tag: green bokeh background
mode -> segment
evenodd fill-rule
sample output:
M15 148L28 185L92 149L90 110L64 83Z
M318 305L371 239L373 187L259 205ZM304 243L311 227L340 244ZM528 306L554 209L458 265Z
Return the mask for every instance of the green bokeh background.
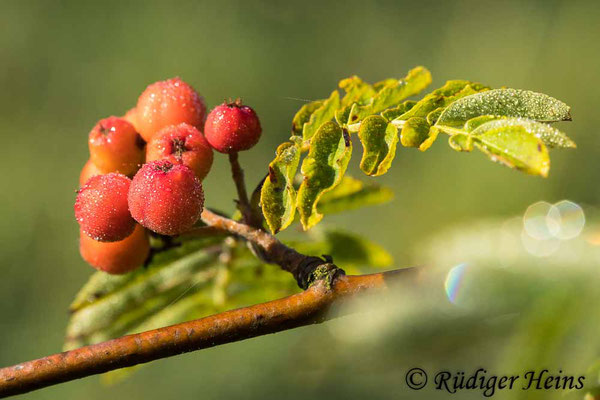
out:
M1 0L0 9L0 364L5 366L60 350L69 302L91 272L77 254L77 229L72 210L79 171L87 158L86 134L100 117L122 114L135 104L138 95L150 82L179 75L200 91L211 108L227 97L241 97L258 111L263 125L263 138L253 151L241 155L249 182L258 182L278 143L287 138L292 116L305 99L325 98L341 78L356 74L369 81L401 76L414 65L426 65L433 73L435 86L460 78L545 92L572 105L574 122L562 126L579 145L579 149L553 153L549 179L527 176L491 163L479 154L459 154L450 150L442 137L427 154L400 148L391 172L378 180L394 188L397 195L392 203L328 218L326 223L358 231L389 249L399 268L424 262L414 250L443 228L485 217L506 217L522 213L529 204L540 200L555 201L566 198L581 204L597 206L600 195L598 88L600 84L600 3L593 1L455 1L235 2L11 1ZM375 356L356 370L346 368L327 375L319 358L288 357L289 353L302 353L326 328L307 328L156 362L117 386L105 387L94 377L25 396L32 399L125 398L185 398L338 396L361 398L369 396L395 397L394 386L381 386L369 372L383 368ZM219 156L204 186L208 205L232 211L233 184L227 184L229 172L224 158ZM334 388L340 381L360 379L352 393ZM350 345L334 344L341 355L352 351ZM282 355L297 366L282 367ZM331 348L324 345L319 357L326 358Z

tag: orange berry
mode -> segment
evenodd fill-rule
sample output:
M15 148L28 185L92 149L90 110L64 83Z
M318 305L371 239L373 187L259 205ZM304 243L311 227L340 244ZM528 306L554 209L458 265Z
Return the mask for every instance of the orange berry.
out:
M110 117L99 121L89 134L89 142L90 158L95 165L101 170L106 173L113 172L118 172L127 175L133 175L144 161L144 143L132 124L121 118L115 117Z
M137 110L134 106L133 108L129 109L126 113L122 118L129 122L129 123L135 127L137 132Z
M91 178L98 175L102 175L104 173L90 160L88 160L80 172L79 183L80 188L82 186Z
M136 223L134 231L131 235L120 241L107 243L97 241L89 237L82 231L80 231L80 242L79 247L82 258L88 263L95 268L111 274L123 274L131 271L142 265L148 256L150 251L149 241L144 228Z
M175 78L157 82L148 86L144 92L140 95L137 105L137 127L144 140L150 141L155 133L165 127L182 123L186 123L196 127L201 130L205 121L206 107L203 98L188 84L179 78Z

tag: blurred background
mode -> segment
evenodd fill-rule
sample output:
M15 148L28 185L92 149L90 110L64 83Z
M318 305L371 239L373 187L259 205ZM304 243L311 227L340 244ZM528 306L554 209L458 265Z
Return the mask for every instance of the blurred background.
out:
M552 166L548 179L528 176L491 163L482 154L460 154L450 150L443 137L426 153L400 147L392 170L377 181L393 188L397 198L388 204L326 218L325 224L359 232L390 251L396 267L426 265L418 287L404 288L399 298L380 311L155 362L115 386L106 386L94 377L22 396L30 399L180 398L371 398L446 398L436 391L411 392L405 388L403 373L411 367L471 369L480 366L496 372L523 372L526 366L590 374L586 384L597 379L589 370L598 353L598 268L600 257L600 231L595 221L600 198L598 85L600 66L600 2L591 1L348 1L344 2L152 1L0 1L0 365L10 365L61 350L70 301L92 271L78 256L78 230L72 207L80 169L87 159L87 134L99 118L126 113L148 83L178 75L193 85L212 107L229 97L240 97L259 112L264 134L255 149L240 156L251 185L261 179L277 145L288 137L292 117L305 100L326 97L342 78L355 74L370 82L403 75L414 65L424 65L434 73L433 89L454 78L544 92L571 105L574 122L559 125L579 144L576 150L552 151ZM219 156L204 186L208 205L232 212L234 192L225 158ZM510 396L549 398L560 392L514 392ZM461 398L481 398L481 391L461 392ZM356 155L350 173L367 181L358 172Z

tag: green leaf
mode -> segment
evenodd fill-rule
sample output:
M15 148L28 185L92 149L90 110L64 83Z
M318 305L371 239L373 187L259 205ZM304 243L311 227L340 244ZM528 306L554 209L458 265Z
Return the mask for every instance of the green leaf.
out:
M404 147L419 147L429 138L430 126L426 119L421 117L412 117L405 121L402 128L401 133L401 142Z
M468 96L454 102L445 110L437 121L437 125L456 126L463 126L465 122L473 118L486 115L514 117L521 117L542 122L553 122L567 120L571 120L570 107L564 103L547 95L530 91L513 89L496 89Z
M311 140L309 152L302 164L301 170L304 178L298 192L297 201L301 222L305 230L317 224L324 216L317 211L317 204L322 195L336 186L341 180L344 174L351 156L352 144L348 134L336 122L327 122L320 127Z
M427 113L427 118L426 118L429 125L431 126L435 125L435 124L444 110L446 108L442 107L439 107L428 114Z
M98 331L108 328L120 318L132 311L139 312L141 307L152 312L153 306L146 302L165 293L164 300L168 302L168 294L170 290L186 284L198 273L202 273L198 279L210 279L210 273L206 273L210 265L216 261L217 254L198 247L203 247L207 241L196 241L185 243L180 247L166 252L162 257L163 262L143 268L131 273L131 279L124 285L114 285L111 278L105 280L107 287L96 286L96 291L104 294L96 300L88 300L87 304L72 314L67 329L67 346ZM104 272L97 272L89 281L101 281L96 276ZM90 289L86 284L81 294Z
M324 104L324 100L317 100L303 105L300 109L295 115L292 122L292 134L295 135L302 136L304 124L308 122L312 114Z
M320 127L320 126L334 118L336 112L340 106L339 91L334 90L328 99L324 101L322 105L313 112L308 121L304 125L302 135L304 140L310 140Z
M468 152L472 151L473 147L473 140L472 136L464 133L459 133L449 137L449 143L450 147L456 151L463 152Z
M501 129L516 126L520 126L544 142L548 147L555 148L575 148L576 144L564 133L550 125L523 118L514 118L510 117L494 118L487 116L476 118L476 122L467 121L465 128L469 125L469 129L476 133L478 129L484 130L488 130L497 128ZM485 120L486 117L490 119Z
M548 150L543 141L530 132L524 127L519 125L505 126L494 126L492 121L482 125L472 132L472 138L475 146L485 153L493 160L533 175L539 175L546 177L548 173L550 164Z
M459 99L482 91L488 90L488 87L478 83L462 80L452 80L446 82L442 87L435 90L431 93L427 95L414 106L404 114L397 117L398 120L406 120L412 117L416 117L427 118L429 114L440 108L444 108Z
M393 84L398 80L393 78L389 78L378 82L372 85L376 92L377 92L384 88L386 86Z
M466 122L463 128L464 131L469 133L471 132L483 124L490 121L498 119L499 117L487 115L483 115L485 116L476 117L471 119Z
M69 307L69 312L75 312L105 296L111 292L115 291L124 286L137 277L141 270L141 268L131 273L122 275L111 275L106 273L98 272L94 273L79 291Z
M361 141L364 150L360 165L362 171L371 176L378 176L384 174L390 167L395 156L398 139L397 127L389 123L383 117L376 115L365 118L360 125L358 135Z
M357 107L357 103L354 103L354 104L346 106L337 110L335 113L335 119L337 123L341 126L347 126L349 118L353 108Z
M296 193L293 182L299 163L301 151L300 146L301 138L297 137L293 137L291 141L286 142L280 145L277 149L275 159L269 164L268 171L268 175L263 184L261 191L261 205L263 214L269 227L274 234L284 229L293 222L296 208Z
M374 183L367 184L364 182L347 175L345 175L339 184L333 189L322 196L319 202L319 211L324 214L332 214L367 206L376 205L391 201L395 195L392 190Z
M404 114L414 107L418 102L411 100L407 100L402 103L396 107L388 109L381 113L381 114L386 120L391 121Z
M401 101L422 91L431 83L431 74L425 67L417 67L408 72L406 77L400 80L385 81L386 83L373 98L370 104L354 108L350 114L349 123L358 123L368 116L379 113L389 108L397 106Z
M341 102L341 107L351 106L353 103L363 104L369 101L376 93L375 89L370 85L362 80L357 76L352 76L352 77L344 79L339 82L339 88L343 89L346 93Z
M437 138L439 133L439 130L434 126L433 126L429 128L428 138L424 141L421 144L418 148L419 150L424 152L425 151L430 148Z
M364 269L383 268L389 267L393 262L393 256L381 246L368 239L356 234L337 229L335 230L326 230L323 232L317 232L309 241L298 241L289 243L291 246L304 254L315 256L330 255L337 264L343 266L347 273L361 273Z

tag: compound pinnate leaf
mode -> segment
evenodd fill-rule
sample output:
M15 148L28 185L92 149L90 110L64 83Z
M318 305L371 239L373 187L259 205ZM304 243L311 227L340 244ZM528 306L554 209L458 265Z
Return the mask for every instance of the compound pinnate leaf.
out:
M263 184L261 191L261 205L263 214L269 227L274 234L284 229L293 222L296 208L296 193L293 182L299 163L301 151L300 144L301 138L297 137L293 137L291 141L286 142L280 145L277 149L275 159L269 164L268 171L268 175Z
M79 291L69 307L69 312L75 312L114 291L124 286L131 281L138 275L140 270L139 270L123 275L111 275L106 273L98 272L93 274Z
M576 144L564 133L557 129L547 124L541 123L530 119L506 117L485 120L483 117L479 117L477 123L470 123L470 126L474 135L479 131L486 130L507 128L516 126L520 126L544 142L548 147L555 148L575 148ZM465 126L471 121L470 119Z
M319 202L319 211L324 214L332 214L367 206L376 205L391 201L394 196L393 191L389 188L372 183L367 184L362 181L347 175L345 175L339 184L333 189L322 196Z
M421 117L412 117L405 121L402 128L401 133L401 142L404 147L419 147L429 138L430 126L426 119Z
M374 115L364 119L360 125L358 135L364 150L360 165L361 170L366 174L372 176L378 176L383 174L388 171L395 156L398 139L398 134L397 129L394 125L387 122L386 119L378 115Z
M303 105L300 109L295 115L292 122L292 134L295 135L302 136L304 124L308 122L312 114L324 104L324 100L317 100Z
M305 230L317 224L324 216L317 211L317 204L322 195L336 186L341 180L344 174L351 156L352 144L349 135L336 122L327 122L320 127L311 140L309 152L302 164L301 171L304 178L298 192L297 205L301 222Z
M550 165L548 150L543 141L530 132L524 127L520 125L504 126L495 126L492 122L488 122L473 131L471 135L474 145L489 156L493 160L527 173L534 175L539 175L546 177L548 173Z
M340 105L339 91L334 90L328 99L323 102L321 106L316 109L310 116L309 120L304 124L302 134L304 140L310 140L320 127L323 124L333 119L337 110L339 109Z
M547 95L526 90L508 89L495 89L471 95L458 100L449 105L437 121L437 125L461 126L467 121L473 118L486 115L514 117L521 117L542 122L551 122L571 120L570 107L558 100Z
M355 108L350 114L349 123L356 123L371 115L379 113L389 108L397 106L401 101L422 91L431 83L431 74L425 67L417 67L408 72L406 77L400 80L385 81L386 83L373 98L369 104Z
M119 319L131 312L138 312L142 309L153 310L151 300L160 296L167 298L171 290L181 285L185 285L197 274L206 270L209 266L217 260L217 254L202 248L207 245L208 241L200 240L185 242L181 247L164 252L161 262L130 273L132 278L125 285L114 285L111 279L105 279L107 287L96 286L95 290L104 294L96 300L89 299L84 306L77 309L71 316L67 329L67 348L79 344L79 340L90 337L100 331L108 329L112 331L111 327ZM96 277L104 272L97 272L89 281L98 282L102 280ZM81 293L90 288L84 286Z

